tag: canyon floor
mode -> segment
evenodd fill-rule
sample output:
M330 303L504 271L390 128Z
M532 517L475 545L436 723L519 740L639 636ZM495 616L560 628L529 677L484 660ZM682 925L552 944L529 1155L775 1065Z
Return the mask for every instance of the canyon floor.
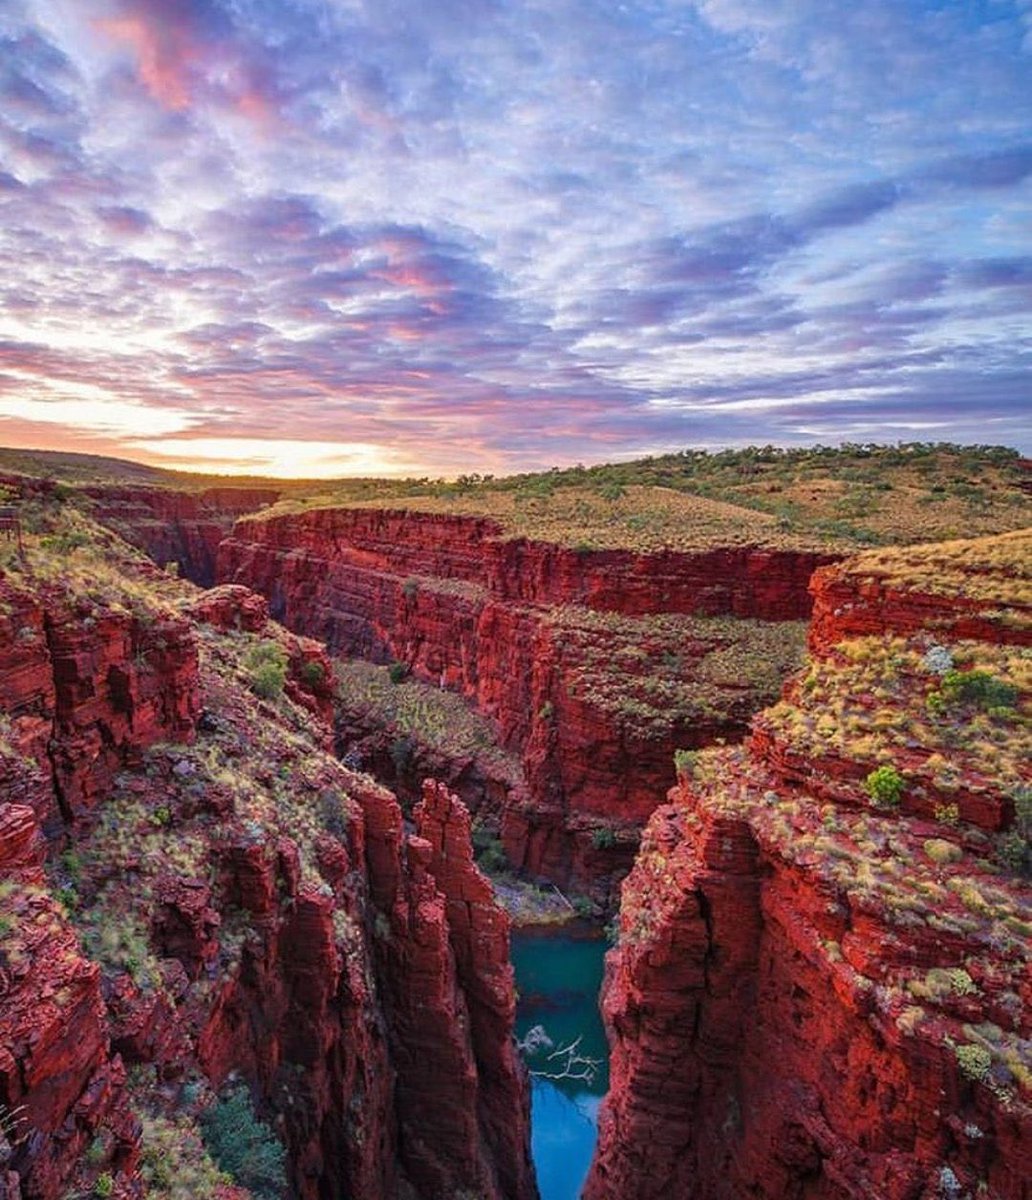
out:
M46 1200L70 1196L445 1200L531 1200L530 1088L516 1045L510 920L575 911L613 930L601 1002L613 1060L586 1196L594 1200L878 1197L890 1200L1032 1197L1032 754L1032 542L1027 463L996 448L854 449L685 455L503 480L303 482L192 480L82 457L0 453L0 479L19 515L23 545L0 544L0 1198Z

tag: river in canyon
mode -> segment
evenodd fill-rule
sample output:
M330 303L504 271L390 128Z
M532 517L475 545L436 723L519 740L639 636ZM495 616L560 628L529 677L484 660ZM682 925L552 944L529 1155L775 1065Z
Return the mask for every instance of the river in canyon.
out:
M576 1054L597 1061L593 1079L532 1077L532 1150L541 1200L577 1200L587 1175L596 1142L598 1108L608 1086L608 1049L598 1007L606 943L596 926L578 925L557 928L545 927L513 931L512 954L518 992L517 1035L522 1040L533 1027L542 1026L554 1049L543 1048L527 1059L532 1071L561 1074L568 1056L549 1056L579 1038ZM584 1064L575 1060L571 1065L572 1075L583 1074Z

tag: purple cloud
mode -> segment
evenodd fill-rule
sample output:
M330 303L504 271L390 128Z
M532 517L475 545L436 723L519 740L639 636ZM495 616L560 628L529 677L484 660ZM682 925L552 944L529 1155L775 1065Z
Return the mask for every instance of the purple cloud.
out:
M81 413L80 436L109 441L123 416L129 438L139 410L168 416L188 443L231 438L362 444L440 469L520 468L705 442L880 436L932 424L945 437L992 427L996 440L1026 443L1031 280L1024 231L1032 166L1023 24L1009 1L984 25L977 14L873 1L861 13L781 0L608 6L565 0L545 8L456 1L441 5L193 0L20 0L0 20L0 439L57 436L55 415ZM159 453L160 443L135 437L133 453Z

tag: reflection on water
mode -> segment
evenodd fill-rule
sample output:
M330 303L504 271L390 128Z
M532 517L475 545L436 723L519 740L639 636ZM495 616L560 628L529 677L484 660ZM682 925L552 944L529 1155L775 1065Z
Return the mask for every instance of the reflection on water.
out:
M532 1151L542 1200L577 1200L589 1168L596 1140L598 1108L608 1085L608 1050L597 1006L606 945L593 929L567 927L560 930L524 930L513 933L512 954L518 991L517 1034L522 1039L533 1025L542 1025L555 1046L566 1046L579 1037L578 1051L585 1057L601 1061L592 1081L561 1079L553 1081L535 1077L532 1089ZM544 1055L538 1055L533 1062L536 1069L550 1069Z

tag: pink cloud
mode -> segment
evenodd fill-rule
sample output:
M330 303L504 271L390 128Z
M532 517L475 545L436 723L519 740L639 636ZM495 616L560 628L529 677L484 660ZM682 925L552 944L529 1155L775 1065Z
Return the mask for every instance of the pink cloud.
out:
M157 102L174 112L189 108L192 88L191 68L200 56L199 48L184 29L156 21L152 15L144 11L134 15L98 20L97 27L115 41L127 44L135 56L139 80Z
M206 28L201 12L192 4L165 5L151 0L121 0L119 15L96 20L95 25L109 39L126 47L134 60L137 79L156 102L172 112L183 112L200 102L212 102L269 129L279 124L274 82L266 64L248 61L244 48L235 42L231 27Z

